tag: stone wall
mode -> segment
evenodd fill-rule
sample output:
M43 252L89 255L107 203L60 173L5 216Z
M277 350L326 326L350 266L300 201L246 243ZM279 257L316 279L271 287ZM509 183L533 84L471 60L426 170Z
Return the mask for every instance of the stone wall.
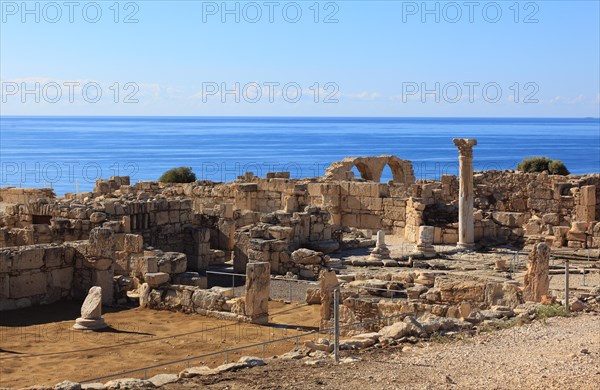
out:
M191 200L185 199L150 198L148 196L139 198L127 197L82 201L78 198L49 201L44 199L25 204L7 205L4 216L0 217L0 247L54 242L58 243L68 241L87 239L91 230L109 223L118 223L124 225L126 231L141 234L144 238L146 245L157 247L166 251L182 250L184 239L184 226L191 223L193 218L192 204Z
M313 264L309 266L305 264L299 264L292 256L292 252L302 247L311 248L321 251L332 252L339 248L339 243L332 240L333 228L329 222L330 214L314 206L308 206L304 212L295 212L291 214L283 212L263 215L261 222L248 226L240 231L236 239L234 267L239 272L245 271L247 262L266 262L270 263L271 272L278 274L285 274L289 272L313 279L320 271L319 264Z
M270 292L270 264L263 262L247 264L245 295L241 297L234 297L232 288L214 287L208 290L204 287L170 284L166 281L157 286L143 284L140 288L140 307L158 310L167 310L188 313L195 313L218 318L252 322L264 323L268 322L268 303Z
M569 176L551 175L544 173L527 173L508 171L485 171L474 174L475 196L475 207L487 211L533 213L540 215L554 213L560 217L559 223L566 219L575 220L576 205L584 201L590 203L584 206L595 205L592 215L588 216L593 220L600 220L600 175ZM579 199L579 191L583 186L595 185L595 194L586 193L585 199Z
M317 206L330 214L329 224L334 228L339 225L362 229L382 230L402 235L408 242L415 242L420 225L434 226L434 244L455 244L458 239L458 179L445 174L440 181L392 182L385 184L368 181L327 181L321 178L293 180L280 173L264 179L247 174L230 183L202 181L186 184L168 184L144 181L130 186L128 178L118 177L98 182L94 193L69 195L63 199L48 199L7 206L5 214L0 217L0 247L70 241L87 239L91 229L110 223L122 223L130 232L142 235L146 245L166 251L185 252L192 269L203 270L209 265L231 259L232 254L247 256L249 227L274 214L278 215L301 213L309 206ZM593 229L600 216L600 175L560 176L502 171L485 171L474 174L475 207L474 224L474 240L498 243L553 239L556 244L575 248L593 245ZM210 230L209 242L200 239L204 228ZM294 231L292 237L297 240L304 233ZM267 223L288 227L285 222L277 221ZM318 232L320 224L315 224L313 232ZM325 228L322 240L328 240Z
M501 307L500 311L509 311L523 302L521 289L513 283L503 283L467 278L457 279L443 276L435 277L429 274L425 275L408 273L393 276L398 279L377 283L379 287L388 285L390 289L406 290L407 298L385 299L378 297L371 297L359 296L351 291L343 290L341 295L346 297L340 307L340 323L348 325L359 322L405 313L411 313L418 318L429 315L458 319L476 319L480 322L482 317L499 315L499 311L493 312L493 308ZM381 328L382 324L375 322L365 326L361 331L377 331ZM376 280L352 282L358 286L362 283L373 284ZM390 296L384 293L377 291L378 295ZM397 297L402 293L395 292Z
M172 256L168 254L150 252L151 256L143 250L143 240L141 236L124 232L122 224L92 229L87 240L65 242L60 244L42 244L27 246L8 247L0 250L0 310L9 310L34 305L51 303L63 299L84 299L91 286L102 286L103 304L113 304L125 289L133 287L129 277L136 278L142 269L142 283L145 269L149 273L154 263L158 271L163 270L174 274L186 271L186 255ZM175 270L167 260L177 261L183 265Z
M0 211L1 213L6 205L19 204L26 204L40 198L46 198L51 199L56 197L53 190L49 188L26 188L4 187L0 187Z
M51 303L71 296L75 264L72 252L66 253L66 246L49 244L16 247L0 250L0 311L16 309L33 305Z

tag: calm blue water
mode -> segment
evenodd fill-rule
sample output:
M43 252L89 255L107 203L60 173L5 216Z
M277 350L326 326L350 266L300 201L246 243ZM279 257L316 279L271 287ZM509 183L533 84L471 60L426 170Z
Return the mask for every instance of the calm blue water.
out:
M191 166L200 180L229 181L249 170L263 177L268 171L290 171L293 177L321 176L330 163L348 156L391 154L413 161L416 177L421 178L438 178L445 173L455 174L457 170L457 151L451 142L454 137L477 138L479 143L474 152L475 169L513 169L524 156L544 155L564 161L572 173L600 173L600 121L596 119L496 119L356 118L224 118L156 117L0 117L0 186L42 187L51 183L58 194L75 191L77 179L80 191L90 190L96 178L107 178L112 175L130 175L133 183L139 180L155 180L167 169L178 166ZM391 173L387 168L381 180L391 180Z

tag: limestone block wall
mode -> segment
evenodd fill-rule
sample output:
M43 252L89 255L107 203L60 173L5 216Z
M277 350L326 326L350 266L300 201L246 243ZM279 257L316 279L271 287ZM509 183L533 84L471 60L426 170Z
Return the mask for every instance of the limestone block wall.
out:
M52 199L56 197L53 190L49 188L26 188L4 187L0 187L0 211L1 213L6 205L19 204L26 204L40 198L45 198Z
M321 182L309 183L307 187L309 203L327 210L332 216L332 223L366 229L381 229L392 231L404 228L407 199L410 193L410 188L402 184L385 184L369 182L345 181L341 182Z
M165 196L177 196L182 194L193 201L193 208L196 213L211 214L220 208L222 204L231 204L234 210L247 212L270 213L281 210L291 213L301 211L308 205L318 206L328 211L332 215L332 224L345 224L351 227L389 230L402 229L404 224L404 209L409 187L403 184L385 184L353 181L341 182L325 182L314 179L299 180L279 178L266 179L251 177L229 183L217 183L202 181L191 184L166 186L160 191ZM143 184L138 182L134 187Z
M169 197L182 195L193 201L193 208L196 213L209 213L224 203L231 203L234 209L241 210L247 210L265 213L273 212L279 210L298 211L306 205L306 201L303 197L305 190L303 181L277 177L265 179L249 175L230 183L217 183L209 181L199 181L187 184L160 184L156 192ZM149 187L149 183L139 183L132 187L138 191L145 187Z
M106 224L118 223L123 225L126 231L143 235L146 245L169 251L177 251L183 247L184 236L183 227L193 221L192 201L188 199L168 199L163 197L151 199L110 198L97 201L90 200L81 203L76 198L57 201L38 200L27 204L17 204L6 207L5 214L0 219L0 247L53 242L57 243L78 240L87 239L91 230Z
M109 180L103 179L97 179L95 183L95 188L94 186L93 192L97 194L109 194L117 190L120 190L122 186L130 186L130 176L111 176Z
M401 313L413 313L417 318L426 315L431 314L441 317L454 318L458 319L469 316L476 311L488 310L492 306L498 305L513 308L523 302L521 289L513 284L474 280L455 280L444 278L436 279L434 287L428 289L418 284L409 283L404 286L417 292L416 296L391 300L377 299L362 297L342 292L342 296L349 295L340 307L340 323L345 324L351 324L379 317L385 317ZM386 325L374 322L361 329L357 329L356 333L375 331Z
M51 303L71 296L72 285L75 265L73 255L67 255L65 246L52 244L36 245L7 248L0 250L0 311L21 308L39 304Z
M42 244L27 246L9 247L0 250L0 310L8 310L35 305L51 303L63 299L84 299L91 286L102 286L103 304L112 304L119 289L115 282L115 275L135 276L140 264L145 261L142 236L123 232L121 224L109 227L95 228L91 230L88 240L74 241L57 244ZM184 272L187 264L185 255L177 254L183 257L183 268L177 270L161 268L161 257L156 260L157 270L175 273ZM148 261L144 264L152 263Z
M600 220L600 175L568 176L549 175L544 173L531 174L507 171L488 171L475 174L475 207L483 210L500 226L511 229L510 235L531 237L548 236L556 247L567 246L574 248L582 248L595 245L592 238L595 221ZM506 235L506 228L501 232Z
M186 226L184 229L184 242L183 251L187 257L187 266L189 270L198 271L206 270L211 262L214 253L210 247L210 241L211 233L209 228L192 226Z
M600 191L596 185L600 180L600 175L570 176L558 176L541 173L531 174L508 171L487 171L474 173L475 195L474 226L475 241L487 240L502 242L524 241L525 237L544 236L557 237L554 243L575 248L593 245L592 239L594 223L600 217L598 210L600 206ZM412 198L407 201L404 236L407 241L415 241L420 224L435 226L434 235L434 244L455 244L458 238L458 214L455 219L450 215L457 204L458 182L455 176L444 175L440 182L417 181L411 188L410 194ZM582 230L582 225L572 226L576 220L588 223ZM567 237L568 230L572 233Z
M158 287L148 287L148 285L142 286L142 290L140 298L140 306L143 307L158 310L163 310L178 311L186 313L196 313L206 315L217 312L231 312L231 308L227 306L227 298L220 292L216 290L209 290L198 287L190 286L165 284Z
M598 209L600 202L600 175L569 176L551 175L543 173L525 173L509 171L485 171L475 173L474 177L475 193L475 207L483 210L515 212L531 212L541 216L551 213L556 214L563 220L571 218L576 211L576 197L574 193L579 188L595 184L595 190L590 193L586 193L584 201L586 208L595 204L594 216L593 220L600 220L600 213ZM595 197L591 199L594 191ZM588 212L592 211L588 208Z
M193 264L221 262L231 257L232 252L244 254L236 245L237 240L246 240L238 230L261 221L265 214L302 212L307 206L317 206L331 214L330 224L377 230L382 229L390 233L403 234L406 240L414 242L420 225L434 226L434 243L454 244L458 235L457 221L452 216L457 204L459 183L455 176L443 175L440 181L417 181L382 183L353 180L339 181L320 178L296 180L277 174L265 179L248 174L229 184L204 181L186 184L168 184L144 181L130 186L127 178L116 177L98 182L94 193L70 195L63 199L51 199L7 206L4 215L0 216L0 247L81 240L86 239L93 228L116 222L126 225L126 231L142 235L146 245L166 251L184 251ZM554 242L575 247L584 247L594 243L581 234L592 235L595 221L600 221L600 175L572 176L556 176L544 174L527 174L508 171L485 171L474 174L475 208L475 219L475 240L517 241L534 236L558 237ZM185 230L189 225L211 229L209 247ZM576 221L589 224L582 231L582 225L572 226Z
M301 247L313 248L319 250L324 245L334 245L336 250L339 245L337 242L332 242L333 228L329 222L330 214L317 207L310 206L303 212L296 212L292 214L281 212L263 215L260 222L240 230L236 234L234 266L236 270L240 272L245 271L247 262L268 262L272 273L285 274L289 272L306 277L313 277L317 275L321 267L317 264L307 265L300 265L294 262L291 255L293 251Z

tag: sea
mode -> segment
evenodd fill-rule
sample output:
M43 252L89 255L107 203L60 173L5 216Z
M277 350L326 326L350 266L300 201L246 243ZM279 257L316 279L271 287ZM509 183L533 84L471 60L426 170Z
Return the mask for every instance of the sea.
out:
M1 116L0 121L0 187L52 187L57 194L90 191L96 179L122 175L130 175L132 184L139 181L157 180L163 172L173 167L190 166L199 180L230 181L247 172L263 177L271 171L289 171L293 178L321 176L331 163L346 157L392 155L412 161L416 177L423 179L438 179L444 174L456 174L458 169L458 153L452 138L476 138L479 144L474 148L474 170L514 169L524 157L543 156L562 160L572 174L600 173L600 120L596 118L566 119L532 118L381 118L331 117L45 117ZM381 181L392 180L391 172L387 166Z

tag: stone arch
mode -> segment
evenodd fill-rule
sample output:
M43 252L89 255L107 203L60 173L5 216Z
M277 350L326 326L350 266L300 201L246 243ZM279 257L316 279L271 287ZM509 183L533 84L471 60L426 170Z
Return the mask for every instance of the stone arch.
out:
M413 169L411 163L404 160L401 160L395 156L391 156L387 163L390 168L392 172L393 177L393 181L397 183L414 183L415 179Z
M374 177L375 177L374 173L371 167L367 164L363 162L359 161L357 161L354 165L358 170L360 172L361 178L365 180L374 181Z
M353 175L350 173L354 166L360 174L362 179L372 181L379 182L386 164L390 167L393 177L393 182L400 184L413 184L415 180L411 161L406 160L402 160L395 156L389 155L381 155L383 156L369 157L346 158L340 161L332 163L327 169L324 176L324 180L351 180Z

